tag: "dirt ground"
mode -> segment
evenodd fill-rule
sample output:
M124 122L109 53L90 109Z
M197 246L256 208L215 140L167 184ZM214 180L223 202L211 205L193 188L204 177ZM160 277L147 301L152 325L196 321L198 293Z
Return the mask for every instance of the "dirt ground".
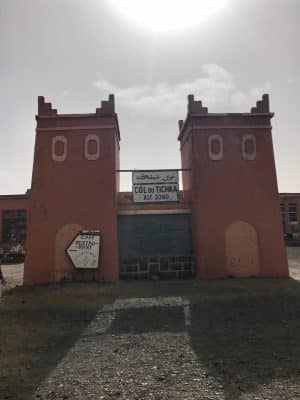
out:
M23 264L14 264L12 265L2 265L1 267L3 275L5 279L7 288L11 289L17 286L22 286L23 282L23 276L24 268Z
M168 281L120 282L113 284L78 283L42 286L31 288L17 287L0 299L0 399L106 399L233 399L249 400L260 399L300 399L300 280L300 248L288 248L289 262L292 279L235 279L208 281ZM2 270L11 287L21 282L22 266L7 266Z
M290 276L294 279L299 280L300 282L300 248L298 247L288 247L287 250L288 259Z

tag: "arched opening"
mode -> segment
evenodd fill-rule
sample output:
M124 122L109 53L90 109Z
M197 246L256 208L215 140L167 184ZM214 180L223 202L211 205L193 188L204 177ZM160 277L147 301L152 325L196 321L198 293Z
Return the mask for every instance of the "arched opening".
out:
M256 139L254 135L245 135L242 140L242 153L243 159L248 160L254 160L256 157Z
M227 272L229 276L240 277L244 277L259 276L259 255L257 233L253 226L243 221L238 221L228 226L225 236L226 238L226 248Z
M210 159L215 160L221 160L223 157L223 141L221 136L219 135L211 135L208 140L208 147L209 155Z
M100 150L99 142L99 138L97 135L91 134L85 138L85 158L88 160L96 160L99 158Z
M71 242L75 235L81 231L81 226L77 224L66 224L59 229L56 234L55 241L55 281L60 281L65 279L68 280L72 280L74 275L74 268L69 258L66 253L66 249Z
M63 136L57 136L52 139L52 160L60 162L65 161L67 153L67 141L65 137Z

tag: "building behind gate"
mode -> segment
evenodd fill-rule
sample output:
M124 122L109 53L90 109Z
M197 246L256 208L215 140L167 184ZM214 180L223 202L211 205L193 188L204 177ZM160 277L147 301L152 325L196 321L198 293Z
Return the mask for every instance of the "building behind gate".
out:
M113 94L92 114L59 114L43 97L39 97L33 170L31 188L25 197L0 197L0 209L11 210L21 209L27 211L27 231L24 282L30 284L71 280L115 280L121 277L186 277L190 276L214 278L231 276L240 277L260 276L265 277L288 277L287 261L283 238L271 130L271 119L273 115L269 109L269 99L266 94L248 113L213 114L192 96L188 96L188 108L185 120L179 120L179 137L182 165L182 188L176 201L135 203L131 192L120 192L119 182L121 173L119 164L120 134ZM65 250L77 234L82 231L101 231L100 267L95 269L75 269Z

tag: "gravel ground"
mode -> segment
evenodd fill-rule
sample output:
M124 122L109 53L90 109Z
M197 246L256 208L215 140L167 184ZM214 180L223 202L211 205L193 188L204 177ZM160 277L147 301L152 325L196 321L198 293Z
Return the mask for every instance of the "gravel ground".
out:
M190 322L183 311L184 307L190 307L179 297L140 298L118 300L111 306L105 306L92 322L76 344L61 363L36 393L36 397L43 399L113 399L198 399L200 386L202 392L201 399L221 398L222 388L215 379L211 378L205 371L191 345L189 335L186 328Z
M278 297L267 298L260 293L253 295L226 295L226 303L223 297L205 298L208 294L205 289L202 301L191 293L191 300L181 297L142 297L117 299L113 304L103 308L63 359L36 391L35 398L51 400L58 399L200 399L239 399L243 400L268 399L300 399L300 351L298 340L300 325L298 321L300 311L298 298L296 312L290 309L290 302L284 302ZM177 289L186 293L187 284L179 285ZM125 292L135 290L137 283L130 287L125 288ZM192 286L192 291L202 289L196 284ZM147 289L154 290L151 282ZM263 324L267 321L267 327Z
M94 301L94 311L85 318L83 312L89 308L88 284L67 286L70 305L55 305L55 313L60 312L60 307L65 307L59 332L64 340L56 347L55 342L40 346L37 352L45 353L45 360L53 353L55 360L47 370L43 371L45 362L41 363L41 372L29 395L22 391L22 382L18 393L7 397L1 397L1 370L0 375L0 398L27 400L32 399L50 400L83 399L138 399L185 400L189 399L244 400L289 400L300 399L300 283L295 279L300 279L300 248L288 248L289 262L292 279L262 279L198 281L121 282L115 285L94 285L90 288ZM47 328L40 324L38 329L52 330L53 338L58 317L52 318L49 312L51 305L45 305L46 314L36 313L33 297L29 302L26 290L15 299L9 295L16 304L22 303L23 311L18 304L18 313L26 312L40 321L43 314ZM23 268L8 266L2 271L12 286L14 268ZM83 325L69 344L68 339L79 322ZM101 298L108 298L105 304L97 305L97 290ZM45 289L40 290L39 304L42 308L43 294ZM31 366L32 375L39 375L38 369ZM49 292L47 301L52 302L53 295ZM6 310L9 317L10 308L8 303ZM58 284L56 291L62 290ZM82 308L80 316L76 312ZM66 296L60 294L62 301Z

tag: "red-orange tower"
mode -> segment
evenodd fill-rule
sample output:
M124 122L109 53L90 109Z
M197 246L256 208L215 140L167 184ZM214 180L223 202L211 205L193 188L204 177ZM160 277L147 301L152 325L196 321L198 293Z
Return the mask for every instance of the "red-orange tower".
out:
M110 95L108 101L104 101L94 114L58 114L51 104L45 102L43 97L39 97L33 171L29 204L27 248L24 276L25 284L41 283L79 278L113 280L118 278L117 200L119 184L115 171L119 168L119 144L120 136L117 116L114 106L114 96ZM99 270L79 271L74 269L65 252L67 245L81 229L92 230L100 230L103 236Z
M198 277L252 276L275 277L289 276L279 211L279 201L271 131L271 119L273 115L269 110L269 98L266 94L249 113L229 114L221 114L209 113L200 101L195 101L194 96L188 95L188 112L185 121L179 121L182 168L191 168L192 172L183 172L183 189L192 196L192 234Z

